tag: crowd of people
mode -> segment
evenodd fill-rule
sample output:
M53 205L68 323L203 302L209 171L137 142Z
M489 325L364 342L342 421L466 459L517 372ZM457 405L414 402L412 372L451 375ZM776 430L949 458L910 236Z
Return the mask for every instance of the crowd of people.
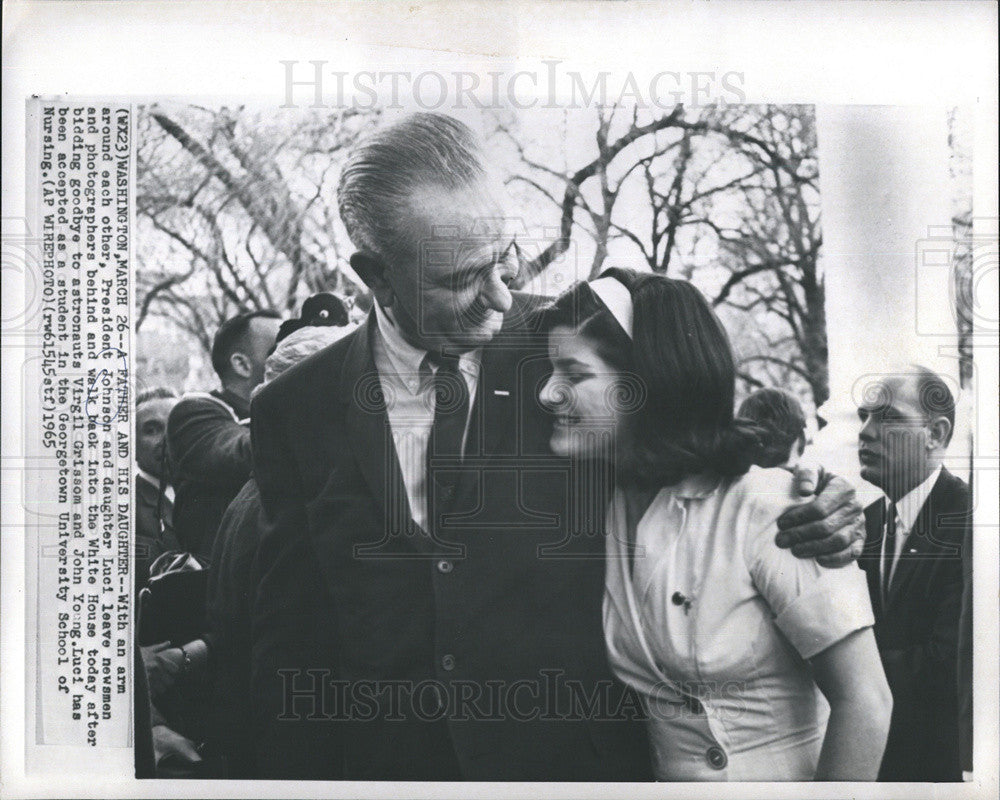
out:
M510 290L522 257L515 237L505 231L502 196L471 130L443 114L418 114L377 131L354 148L343 169L337 194L341 217L357 250L350 263L375 298L368 319L355 326L334 294L313 295L293 320L268 312L241 314L220 326L211 353L222 390L176 398L169 390L148 390L137 399L136 557L141 675L137 679L137 773L141 776L379 780L960 780L971 759L971 501L968 486L942 465L954 428L954 397L943 379L921 366L887 374L858 410L861 476L883 490L885 498L862 510L847 480L796 466L807 442L805 413L792 395L761 388L735 409L736 368L727 334L706 299L687 281L616 268L550 301ZM448 258L430 257L426 244L445 230L458 233Z
M224 322L213 340L212 362L223 388L209 393L189 393L182 399L165 387L146 390L137 397L136 566L140 652L151 714L148 720L152 762L144 764L145 775L239 777L251 774L249 693L251 566L256 544L258 497L253 480L248 417L252 391L300 360L352 331L344 302L326 292L308 299L299 318L281 322L273 311L243 313ZM152 642L178 626L191 632ZM208 741L210 760L198 754Z

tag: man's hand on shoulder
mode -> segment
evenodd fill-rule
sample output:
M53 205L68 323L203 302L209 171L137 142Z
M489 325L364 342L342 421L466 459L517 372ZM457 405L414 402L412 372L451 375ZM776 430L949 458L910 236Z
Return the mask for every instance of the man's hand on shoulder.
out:
M856 498L854 488L844 479L819 470L796 468L794 490L799 497L812 497L808 502L789 507L778 519L779 532L775 540L779 547L788 548L799 558L815 558L824 567L840 567L851 563L860 556L865 541L865 528L863 510Z

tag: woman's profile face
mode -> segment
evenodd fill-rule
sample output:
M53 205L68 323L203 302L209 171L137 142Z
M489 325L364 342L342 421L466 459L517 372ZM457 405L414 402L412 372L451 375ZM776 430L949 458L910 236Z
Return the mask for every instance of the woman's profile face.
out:
M586 337L565 326L555 326L549 334L549 357L554 370L540 391L539 401L556 416L550 444L555 455L606 459L612 460L629 397L633 395L628 378L609 364L597 351L593 343Z

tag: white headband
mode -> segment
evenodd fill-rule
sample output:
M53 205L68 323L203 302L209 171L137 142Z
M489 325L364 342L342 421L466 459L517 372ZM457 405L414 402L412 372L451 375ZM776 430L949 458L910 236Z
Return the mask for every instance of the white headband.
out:
M590 287L608 309L625 332L631 339L633 334L633 305L630 291L623 283L613 277L602 277L587 283Z

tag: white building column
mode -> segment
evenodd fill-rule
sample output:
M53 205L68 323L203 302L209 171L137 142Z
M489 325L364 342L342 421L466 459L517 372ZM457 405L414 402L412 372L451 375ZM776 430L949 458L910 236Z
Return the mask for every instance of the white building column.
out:
M884 106L819 106L816 113L823 230L822 265L825 283L831 397L818 412L829 423L817 436L806 457L856 483L864 500L874 499L877 490L860 480L856 450L858 423L855 409L867 385L878 376L910 362L918 362L943 375L958 397L957 327L952 310L951 268L953 247L946 114L943 108ZM967 438L956 431L948 461L961 456Z

